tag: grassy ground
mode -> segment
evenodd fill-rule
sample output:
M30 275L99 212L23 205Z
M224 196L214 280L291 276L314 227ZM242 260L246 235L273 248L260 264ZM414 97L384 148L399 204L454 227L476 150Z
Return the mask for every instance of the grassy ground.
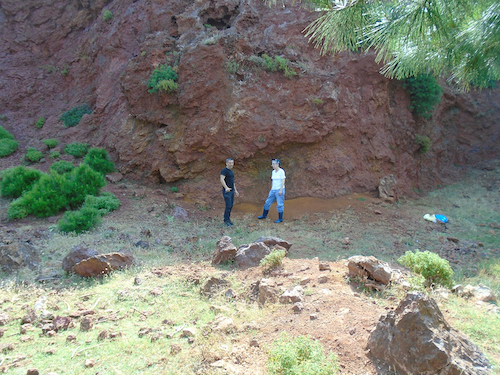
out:
M236 246L252 242L262 236L277 236L294 243L289 258L335 261L354 255L371 255L393 263L407 251L416 249L433 251L448 259L454 269L456 283L488 286L500 297L500 230L496 226L500 221L500 170L498 166L490 170L470 170L463 181L434 191L415 200L402 199L396 204L388 204L375 199L357 200L354 204L325 213L305 212L302 216L276 226L272 221L259 221L251 214L234 214L235 228L226 228L221 225L219 212L191 209L189 222L174 220L170 208L152 191L138 199L128 188L113 191L122 199L123 207L104 218L103 224L94 230L77 236L60 234L46 220L31 218L18 222L4 222L4 228L16 229L4 235L31 241L40 251L42 266L36 271L23 269L14 274L3 274L0 295L0 310L13 319L0 329L4 331L0 346L0 369L12 374L25 374L27 368L34 367L59 374L162 374L225 373L222 369L210 365L223 357L249 364L252 360L253 348L240 348L240 336L251 336L256 328L251 323L261 321L274 312L273 307L263 310L241 298L229 301L220 294L211 298L200 297L199 287L210 276L206 269L217 241L223 235L229 235ZM482 348L499 373L500 363L500 314L488 312L474 302L453 296L438 302L449 320ZM137 266L99 279L86 279L61 273L61 259L76 245L94 248L102 253L125 250L135 255ZM81 309L94 311L94 330L82 332L77 325L53 336L39 335L41 327L20 334L20 318L38 303L55 315L64 316ZM226 335L211 329L222 309L238 328ZM226 272L236 295L244 295L248 288L244 280L236 280L229 264L218 268L218 272ZM446 215L451 221L445 226L424 221L422 217L425 213ZM197 332L193 345L181 336L183 327L194 327ZM151 267L171 266L170 274L158 277L150 272ZM369 294L384 303L391 293ZM0 213L4 217L9 201L0 199ZM262 372L263 362L255 358L254 374ZM87 359L96 359L95 367L84 367ZM35 282L37 276L49 280L43 284ZM67 342L68 335L76 335L76 341ZM176 355L171 352L177 345L181 349ZM193 273L200 277L185 278ZM134 282L138 276L142 283ZM12 343L12 350L6 345Z

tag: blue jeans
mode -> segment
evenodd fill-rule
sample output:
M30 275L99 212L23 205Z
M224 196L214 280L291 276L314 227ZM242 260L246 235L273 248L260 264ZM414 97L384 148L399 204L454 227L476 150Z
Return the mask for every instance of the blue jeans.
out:
M265 210L269 210L270 207L276 200L277 204L277 209L278 213L283 213L284 209L285 191L285 189L283 188L281 197L279 194L279 189L277 190L271 190L265 202L264 207Z
M224 218L224 222L226 222L230 221L230 216L231 212L234 202L234 189L228 192L227 193L223 187L222 191L226 207L225 206Z

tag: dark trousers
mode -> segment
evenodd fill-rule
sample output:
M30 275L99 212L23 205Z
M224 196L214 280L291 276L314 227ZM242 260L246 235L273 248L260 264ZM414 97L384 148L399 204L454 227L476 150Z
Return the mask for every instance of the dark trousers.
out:
M226 192L224 188L223 191L223 195L226 207L225 206L224 218L224 222L226 222L230 221L230 216L234 201L234 189L228 192Z

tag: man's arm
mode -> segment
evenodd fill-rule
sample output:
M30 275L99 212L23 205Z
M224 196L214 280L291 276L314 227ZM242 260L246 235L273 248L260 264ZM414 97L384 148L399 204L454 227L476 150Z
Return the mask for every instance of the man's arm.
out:
M220 179L221 183L225 190L227 192L231 191L231 188L228 187L225 181L226 176L221 174L220 177Z

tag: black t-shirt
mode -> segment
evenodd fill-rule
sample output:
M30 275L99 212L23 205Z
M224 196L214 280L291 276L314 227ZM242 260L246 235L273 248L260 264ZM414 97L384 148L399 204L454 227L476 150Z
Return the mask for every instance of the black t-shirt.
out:
M233 171L227 168L225 168L221 171L221 175L225 176L225 181L227 186L233 190L234 190L234 175Z

